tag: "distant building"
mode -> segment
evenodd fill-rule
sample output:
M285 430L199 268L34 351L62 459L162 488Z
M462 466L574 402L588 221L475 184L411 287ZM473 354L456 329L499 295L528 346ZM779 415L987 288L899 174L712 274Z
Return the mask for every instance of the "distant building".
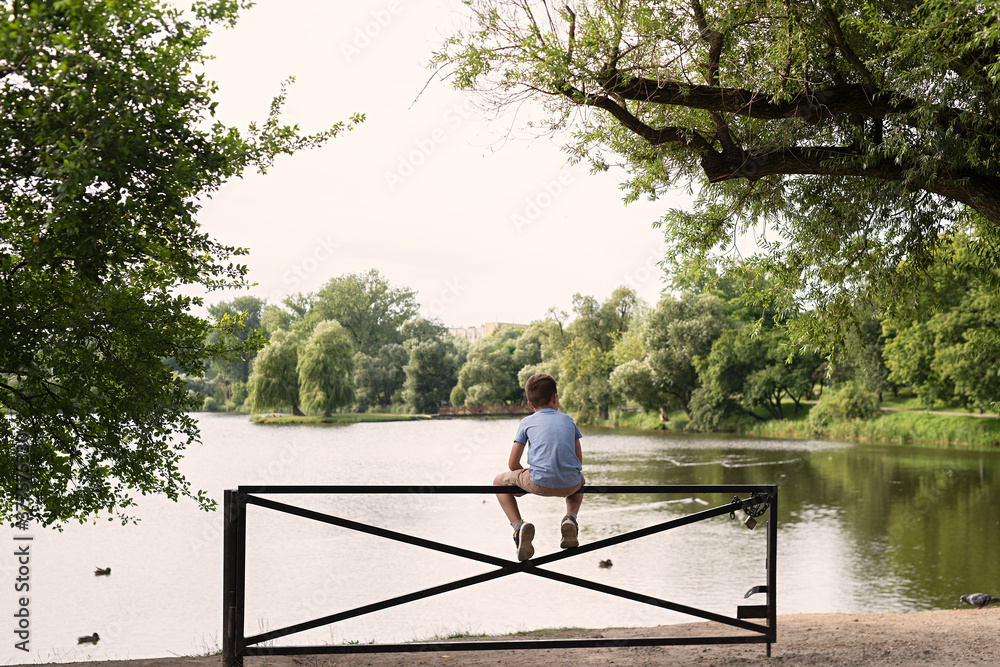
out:
M510 323L492 322L475 327L448 327L449 333L457 337L466 339L471 342L485 338L493 334L500 326L517 326L522 327L527 325Z

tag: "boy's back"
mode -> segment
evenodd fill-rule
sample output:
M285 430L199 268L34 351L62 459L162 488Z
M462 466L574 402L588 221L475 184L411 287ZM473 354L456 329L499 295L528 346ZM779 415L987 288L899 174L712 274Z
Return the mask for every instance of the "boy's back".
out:
M522 419L514 440L527 445L527 460L532 482L540 486L552 488L565 488L579 484L582 467L581 463L575 452L575 441L581 437L579 431L571 417L552 408L544 408Z

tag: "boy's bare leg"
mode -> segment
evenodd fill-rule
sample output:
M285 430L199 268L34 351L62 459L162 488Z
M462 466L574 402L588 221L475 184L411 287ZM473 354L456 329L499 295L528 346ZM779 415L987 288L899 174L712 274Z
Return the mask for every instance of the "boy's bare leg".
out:
M496 494L497 499L509 521L512 525L522 520L517 501L515 496L511 494Z
M567 513L575 517L579 511L583 502L584 494L580 492L577 492L570 496L566 497L566 503Z

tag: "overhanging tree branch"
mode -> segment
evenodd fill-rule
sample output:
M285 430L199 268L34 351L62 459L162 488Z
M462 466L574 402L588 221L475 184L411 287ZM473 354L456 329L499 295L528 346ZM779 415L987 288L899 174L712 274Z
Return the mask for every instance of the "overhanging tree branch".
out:
M810 122L817 122L844 114L856 113L873 118L904 114L913 109L913 103L907 100L898 100L888 93L883 92L872 94L861 84L832 85L797 94L785 100L776 100L768 93L737 88L705 85L680 84L672 81L656 80L638 77L624 77L616 70L608 68L600 79L601 86L607 91L628 100L735 114L759 120L777 120L797 118Z
M713 151L709 142L696 131L675 127L653 128L643 122L622 105L604 95L588 94L566 84L561 91L565 96L575 101L583 100L583 103L607 111L627 128L653 145L659 145L669 143L692 147L700 151Z

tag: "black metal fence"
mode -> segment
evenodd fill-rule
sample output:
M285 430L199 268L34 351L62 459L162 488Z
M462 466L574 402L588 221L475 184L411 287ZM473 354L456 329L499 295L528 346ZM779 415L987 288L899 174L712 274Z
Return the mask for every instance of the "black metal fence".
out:
M777 485L621 485L617 486L586 486L581 490L587 494L734 494L729 502L650 526L521 562L514 561L378 527L273 500L262 496L303 494L489 494L522 492L518 487L470 486L409 487L405 486L245 486L225 491L224 505L223 630L223 667L237 667L246 656L401 652L495 650L715 644L766 643L766 656L770 656L776 633ZM263 643L304 631L517 573L525 573L685 614L748 632L741 634L672 637L596 638L481 641L445 641L307 646L276 646ZM251 636L245 634L247 504L257 506L465 558L495 566L489 572ZM766 542L765 583L751 588L744 597L766 592L766 604L738 605L733 617L544 569L547 564L621 543L727 514L733 517L740 511L747 526L753 529L759 517L765 524ZM763 624L745 619L763 619Z

